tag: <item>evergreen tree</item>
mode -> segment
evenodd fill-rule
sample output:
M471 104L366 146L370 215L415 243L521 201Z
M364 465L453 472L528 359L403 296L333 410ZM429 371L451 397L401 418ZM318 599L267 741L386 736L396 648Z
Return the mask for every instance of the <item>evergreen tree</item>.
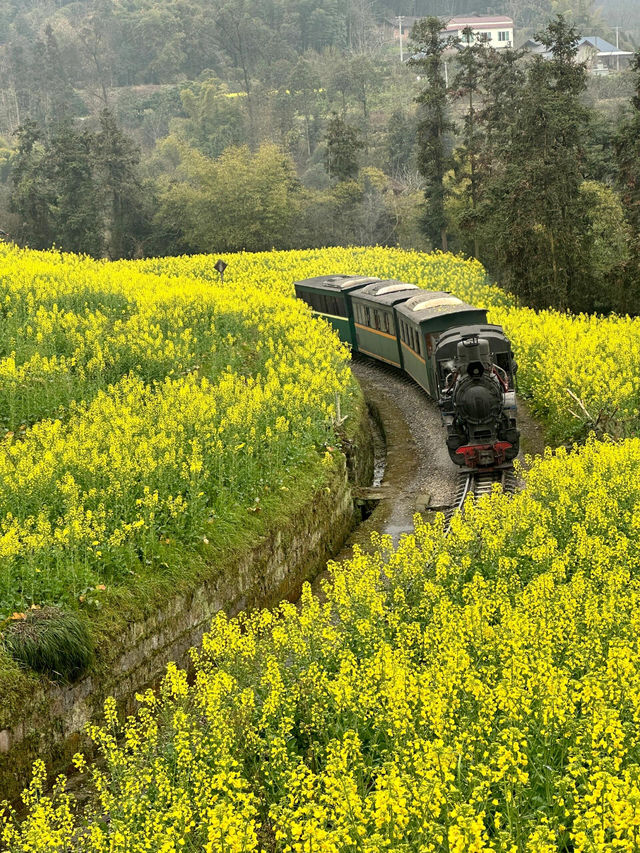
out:
M418 165L425 182L426 207L423 219L424 229L433 246L440 246L445 252L448 247L447 227L445 211L445 176L454 164L448 149L447 134L455 128L448 117L447 90L444 69L444 52L448 44L443 37L444 25L441 19L433 16L416 22L410 36L417 54L408 61L410 65L417 68L426 81L426 85L416 99L420 107L420 120L418 128Z
M620 310L636 313L640 313L640 48L633 57L631 68L634 77L634 94L631 100L631 111L622 122L614 138L614 147L618 169L617 174L617 183L630 229L630 253L626 272L625 303Z
M622 122L614 140L614 145L618 169L617 181L627 213L627 217L633 229L636 241L640 241L640 48L633 57L631 65L631 70L634 75L634 94L631 100L632 111Z
M76 132L70 121L64 121L54 129L43 162L45 178L55 195L51 205L55 242L58 247L66 251L89 254L95 257L102 256L104 240L104 224L102 199L100 189L94 177L93 162L93 136L88 132Z
M140 152L131 140L120 130L112 113L105 109L100 115L100 129L93 141L96 175L104 205L105 246L110 258L133 257L138 251L139 245L145 234L144 197L138 174Z
M482 137L478 115L478 101L481 83L482 57L487 48L483 43L475 41L472 27L467 27L462 31L463 45L458 58L458 70L454 80L454 96L466 103L467 110L464 117L461 138L462 143L456 151L455 171L458 182L463 184L463 193L467 198L467 211L460 224L471 235L474 257L478 257L477 211L480 191L479 160Z
M329 121L325 138L326 140L325 167L330 177L335 178L339 181L351 180L356 178L359 170L358 153L363 146L358 130L344 121L340 116L334 114Z
M20 229L17 238L22 242L36 249L45 249L53 243L55 235L55 227L52 221L51 207L54 201L55 194L48 177L44 164L46 153L44 135L39 123L28 119L16 132L17 146L13 159L12 176L12 190L10 196L10 210L18 215L21 221Z
M486 183L481 212L484 252L492 270L508 288L530 305L589 310L593 303L592 285L584 264L584 251L589 229L584 200L579 193L583 178L581 167L588 114L580 99L586 85L586 68L575 61L578 39L577 32L559 15L537 38L552 54L550 61L536 55L528 67L523 85L511 100L509 114L499 107L490 115L491 127L486 140L494 145L490 179ZM502 80L513 76L507 67L507 74L497 75Z

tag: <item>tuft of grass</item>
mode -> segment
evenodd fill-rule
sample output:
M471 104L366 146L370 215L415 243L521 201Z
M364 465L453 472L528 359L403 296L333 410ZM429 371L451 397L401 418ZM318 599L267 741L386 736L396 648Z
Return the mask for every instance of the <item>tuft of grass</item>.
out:
M2 636L7 653L19 664L38 673L46 675L53 680L66 682L75 680L86 671L93 658L93 644L85 622L78 614L64 611L57 607L48 606L40 609L33 609L24 614L24 618L12 621L4 631Z

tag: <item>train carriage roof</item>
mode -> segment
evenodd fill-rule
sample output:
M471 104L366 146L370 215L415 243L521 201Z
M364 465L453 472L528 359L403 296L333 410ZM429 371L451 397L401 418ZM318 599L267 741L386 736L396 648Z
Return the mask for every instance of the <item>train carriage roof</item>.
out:
M443 332L439 337L436 347L436 353L448 351L450 350L454 352L458 342L464 337L475 335L488 340L492 351L499 350L511 350L511 344L504 332L503 327L499 325L482 323L457 327Z
M366 285L380 281L377 277L356 276L344 275L331 275L319 276L294 282L295 287L300 286L311 289L318 290L327 290L333 292L339 291L346 292L364 287Z
M379 280L374 283L369 284L354 294L354 298L385 306L392 306L403 300L410 299L413 293L420 290L417 285L396 280Z
M436 320L447 316L447 326L450 326L449 315L463 314L465 326L471 323L486 323L486 309L478 308L467 303L447 291L427 291L423 290L397 307L397 311L412 322L420 324L427 322L437 325Z

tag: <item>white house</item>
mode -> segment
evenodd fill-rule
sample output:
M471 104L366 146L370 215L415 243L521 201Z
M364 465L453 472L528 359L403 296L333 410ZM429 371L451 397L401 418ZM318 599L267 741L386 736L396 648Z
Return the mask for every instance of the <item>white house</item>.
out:
M446 25L446 35L456 37L465 42L463 31L468 27L472 29L475 42L482 41L497 49L514 47L514 23L512 18L504 15L494 15L490 16L469 16L451 17Z

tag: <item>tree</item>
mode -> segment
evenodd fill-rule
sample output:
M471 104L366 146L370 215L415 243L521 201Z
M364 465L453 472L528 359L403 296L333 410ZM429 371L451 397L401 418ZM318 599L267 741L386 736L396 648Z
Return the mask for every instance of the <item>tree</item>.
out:
M139 179L139 150L120 130L112 114L106 110L101 114L99 131L77 130L68 118L56 125L48 135L36 122L28 122L20 128L12 176L11 206L23 221L22 241L34 248L47 248L54 243L64 250L102 256L105 251L111 258L128 257L139 254L141 241L146 234L147 220L144 201L145 195Z
M51 245L54 239L55 229L52 219L51 208L55 195L45 166L46 150L42 128L34 120L28 120L16 131L17 147L13 160L12 177L12 190L10 196L10 210L18 215L21 221L20 236L21 240L34 248L43 249Z
M623 208L619 197L610 187L595 181L584 181L580 188L580 194L585 204L588 226L585 234L584 249L584 263L591 280L593 309L599 311L639 311L640 307L637 297L640 290L637 286L632 305L628 298L629 294L624 294L624 280L625 266L629 256L629 242L630 230L625 218Z
M633 229L636 242L640 241L640 49L637 49L631 64L631 70L634 76L634 85L635 91L631 101L631 110L621 123L614 139L614 147L618 169L617 181L627 213L629 221Z
M183 88L180 93L181 101L186 118L175 118L171 124L171 130L208 156L217 157L228 147L241 144L245 137L245 123L242 110L238 103L239 99L229 97L227 87L214 77L200 82L194 82Z
M193 252L230 251L259 251L290 246L291 227L296 218L298 185L293 162L276 146L264 143L254 155L245 147L227 149L218 159L212 160L185 145L181 145L181 162L177 172L177 180L162 193L156 224L167 233L181 233L184 250Z
M626 283L627 304L624 310L640 312L640 225L640 49L637 49L631 64L631 70L634 76L634 94L631 100L631 112L622 120L614 138L614 147L617 165L617 176L616 181L622 200L630 228L630 256L627 264Z
M66 120L55 128L50 140L44 164L45 175L55 195L51 205L55 240L57 246L66 251L89 254L98 257L102 255L104 236L103 206L100 190L93 173L93 136L87 132L76 132L70 121Z
M467 228L471 232L473 244L473 256L478 257L479 251L477 221L477 212L480 188L478 169L482 138L477 115L477 102L481 84L482 55L486 52L486 45L475 41L472 27L465 27L462 32L463 45L458 57L458 71L454 79L454 97L467 101L467 111L463 119L462 144L458 149L454 168L459 180L463 193L467 198L467 214L460 223L463 229Z
M312 144L317 141L313 138L312 129L313 125L312 120L319 112L319 93L321 89L321 83L315 67L308 56L301 56L292 70L289 87L290 95L293 101L293 105L296 112L304 117L305 143L307 157L311 156Z
M103 202L104 220L104 241L108 255L112 258L133 257L139 250L139 244L144 236L143 192L140 182L138 171L140 152L134 144L119 128L112 113L105 109L100 116L100 128L92 143L97 182Z
M358 159L358 152L363 146L358 130L344 121L340 116L334 114L329 121L325 138L326 142L325 167L330 177L335 178L339 181L344 181L353 179L357 176L359 168Z
M392 113L387 124L387 134L386 145L388 168L392 176L398 176L413 168L415 172L415 155L417 131L417 119L414 115L399 109Z
M10 199L11 207L22 219L22 241L34 248L47 248L54 243L66 251L83 252L99 256L102 250L103 222L100 195L93 176L92 159L92 139L90 133L77 133L69 121L65 120L55 127L48 138L36 122L27 122L18 130L18 144L12 177L13 188Z
M446 136L454 127L447 114L447 89L444 73L444 54L446 43L443 38L444 24L440 18L430 17L416 23L410 33L416 55L409 60L410 65L417 68L425 78L426 84L416 99L419 105L420 120L418 130L418 165L425 182L426 207L423 220L426 235L434 246L440 245L443 251L448 249L447 227L445 211L445 192L444 179L452 164L451 156L448 152Z
M481 210L483 257L507 288L534 307L552 306L588 311L591 300L582 252L588 223L580 190L583 179L584 145L589 113L580 100L587 80L585 67L575 61L578 34L560 15L537 37L552 54L550 61L537 55L529 64L523 86L510 97L512 112L505 114L501 107L491 113L487 143L492 145L490 178L486 181Z

